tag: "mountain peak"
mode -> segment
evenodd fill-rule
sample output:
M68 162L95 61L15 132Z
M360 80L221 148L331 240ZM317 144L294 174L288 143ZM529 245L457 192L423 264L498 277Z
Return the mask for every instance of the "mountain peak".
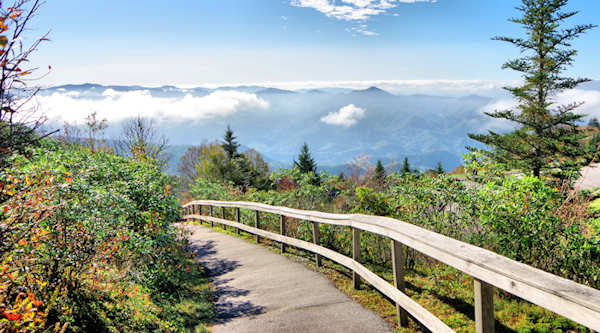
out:
M266 88L255 93L260 94L292 94L296 93L294 91L286 90L275 88Z
M361 90L354 90L350 93L367 94L372 94L387 95L391 95L390 93L375 86L374 86L369 87L369 88Z

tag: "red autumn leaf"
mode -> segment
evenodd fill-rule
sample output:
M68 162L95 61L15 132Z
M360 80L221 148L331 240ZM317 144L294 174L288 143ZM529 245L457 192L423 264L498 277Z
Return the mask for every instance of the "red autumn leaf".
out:
M4 212L6 213L8 210L9 209L8 206L5 206L3 209Z
M1 313L9 320L12 321L16 321L20 320L23 316L19 314L14 314L5 312Z
M23 246L27 245L27 240L23 239L21 239L18 243L19 246Z
M69 177L66 177L65 179L68 183L72 183L73 181L73 179Z

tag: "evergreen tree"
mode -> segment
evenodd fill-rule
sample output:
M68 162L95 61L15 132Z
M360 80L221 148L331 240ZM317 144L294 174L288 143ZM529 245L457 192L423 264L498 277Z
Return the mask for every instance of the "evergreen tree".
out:
M345 176L343 171L340 171L338 178L338 180L343 182L344 180L345 182Z
M600 123L596 117L594 117L590 119L588 123L588 126L598 128L600 128Z
M311 155L306 141L301 148L300 153L298 157L298 161L294 161L294 166L298 167L298 168L302 173L306 173L313 172L316 174L317 168L316 162Z
M442 163L440 160L437 164L435 171L435 173L440 174L446 173L445 172L445 171L442 165Z
M502 67L522 73L525 82L521 86L504 88L512 94L519 104L515 109L497 111L486 114L494 118L509 120L516 123L517 127L514 131L502 134L491 131L487 134L468 134L472 139L482 142L493 149L485 153L498 162L530 172L535 176L540 176L541 171L552 168L560 168L563 173L578 171L582 165L580 157L586 154L580 143L582 136L576 124L583 116L572 112L583 103L575 102L565 105L555 105L555 95L564 90L573 88L589 79L575 79L561 75L572 63L577 51L571 48L570 41L595 26L591 25L580 25L563 30L559 28L560 24L578 13L563 10L569 0L522 0L522 6L516 8L523 13L521 18L509 19L514 23L520 24L526 32L527 38L497 37L493 39L510 43L520 49L526 56L509 61Z
M374 172L374 176L377 181L381 183L381 182L385 181L385 175L386 177L385 169L381 161L379 160L378 159Z
M405 157L401 171L402 175L407 175L405 174L411 173L410 165L408 159L408 157Z
M239 155L238 150L238 149L240 145L235 141L236 137L233 135L233 131L231 129L229 125L228 124L226 132L224 136L224 140L222 143L223 148L229 160L233 159Z

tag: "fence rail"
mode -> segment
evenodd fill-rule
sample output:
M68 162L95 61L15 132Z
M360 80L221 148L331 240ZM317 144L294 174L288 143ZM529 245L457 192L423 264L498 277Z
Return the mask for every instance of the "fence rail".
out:
M554 275L515 261L492 252L392 218L354 214L335 214L312 211L308 211L249 202L233 202L200 200L190 202L184 205L184 219L193 219L230 226L256 235L256 241L261 237L268 238L281 243L282 252L289 245L315 253L315 259L320 265L320 256L325 257L352 270L355 289L359 287L361 278L368 282L396 303L400 325L406 325L407 312L424 326L435 332L452 332L453 330L405 294L404 289L403 255L402 246L406 246L457 269L474 277L476 333L494 332L493 287L499 288L574 321L593 330L600 331L600 291ZM392 250L392 261L394 272L394 286L360 264L360 234L362 230L390 238ZM318 223L348 227L352 228L353 242L353 259L319 245ZM313 222L313 243L285 236L286 217ZM260 229L259 212L280 215L280 235ZM236 207L236 222L225 219L224 213L219 217L215 216L213 207ZM239 223L239 209L255 210L254 227ZM202 215L202 207L209 207L210 216Z

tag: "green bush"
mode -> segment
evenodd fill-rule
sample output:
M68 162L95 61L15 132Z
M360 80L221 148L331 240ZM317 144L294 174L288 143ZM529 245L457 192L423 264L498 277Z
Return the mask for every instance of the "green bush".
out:
M404 175L398 174L387 176L385 187L377 190L353 185L325 175L321 184L317 186L312 183L309 174L301 174L296 169L278 171L272 177L276 183L288 178L294 184L283 190L260 191L252 189L245 194L203 181L198 181L192 193L204 193L205 198L261 202L273 205L338 213L358 213L393 217L477 246L489 249L499 254L596 288L600 287L600 233L589 215L581 213L586 201L573 199L573 195L564 194L551 187L538 178L526 177L520 179L510 176L504 176L501 171L480 174L478 182L463 182L447 175L432 176L408 174ZM388 265L390 258L389 239L365 232L361 239L364 261L378 265ZM321 225L322 245L345 254L350 254L351 236L347 228ZM300 223L288 227L289 234L301 239L311 240L310 227ZM265 227L274 232L278 232L278 221L276 217L264 217ZM409 252L409 267L413 266L418 257L414 252Z
M179 220L179 207L168 178L155 163L133 160L106 153L95 153L85 148L46 140L41 148L32 150L30 157L16 156L11 160L11 168L1 171L0 176L5 201L0 208L0 223L5 232L0 237L0 312L5 314L0 321L0 331L19 331L25 328L30 331L41 331L60 326L72 332L99 331L139 331L192 329L206 318L199 317L193 324L179 319L184 315L177 306L192 296L207 300L208 291L196 289L203 274L184 250L186 244L173 223ZM212 316L208 310L205 316Z

